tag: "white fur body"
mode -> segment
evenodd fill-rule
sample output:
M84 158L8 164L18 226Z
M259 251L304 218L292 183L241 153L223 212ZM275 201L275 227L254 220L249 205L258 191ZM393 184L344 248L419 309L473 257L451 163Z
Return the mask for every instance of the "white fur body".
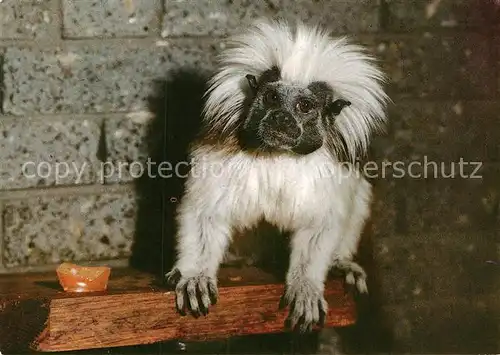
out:
M179 256L177 267L186 274L195 274L202 270L214 276L234 230L254 227L262 218L283 230L306 231L310 247L316 246L324 250L307 251L312 255L322 254L309 271L311 277L322 278L335 259L350 259L355 252L364 223L369 214L371 195L371 185L356 171L348 169L346 165L333 161L328 152L322 149L303 157L280 156L273 159L266 157L256 157L242 151L234 154L201 147L193 152L193 170L188 180L186 192L179 208ZM296 263L310 262L305 252Z
M197 310L200 306L195 292L200 288L202 305L206 308L209 304L207 289L215 289L217 272L235 230L252 227L262 219L292 233L290 263L286 281L286 302L295 302L293 319L304 317L306 324L316 323L327 306L323 296L324 283L329 269L335 265L348 272L348 282L356 283L353 274L364 275L364 271L352 259L370 211L371 187L366 179L350 165L341 163L326 145L307 155L280 154L270 155L258 155L217 145L203 144L194 146L191 153L194 163L186 184L186 190L178 209L178 258L173 270L179 271L182 276L177 285L177 304L181 309L184 304L183 292L187 292L191 307ZM242 108L246 93L245 74L259 75L273 66L279 67L282 82L307 86L314 81L325 81L333 90L336 95L353 103L334 118L335 128L342 136L345 142L344 149L351 160L366 152L371 134L384 123L386 96L381 86L383 75L361 47L349 44L345 39L331 39L323 32L299 24L294 31L283 23L260 22L241 35L233 38L228 49L222 53L220 68L210 82L203 119L216 131L229 133L242 118ZM356 285L362 291L367 291L363 276Z

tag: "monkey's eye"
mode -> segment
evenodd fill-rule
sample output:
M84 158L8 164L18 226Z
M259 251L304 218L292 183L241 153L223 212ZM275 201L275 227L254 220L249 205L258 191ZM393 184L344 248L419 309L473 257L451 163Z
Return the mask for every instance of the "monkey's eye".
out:
M271 91L267 91L264 96L264 100L265 104L270 105L275 105L279 102L279 98L277 93L273 90L269 90Z
M301 99L297 102L296 107L296 109L300 112L305 114L310 112L313 110L314 106L313 102L307 99Z

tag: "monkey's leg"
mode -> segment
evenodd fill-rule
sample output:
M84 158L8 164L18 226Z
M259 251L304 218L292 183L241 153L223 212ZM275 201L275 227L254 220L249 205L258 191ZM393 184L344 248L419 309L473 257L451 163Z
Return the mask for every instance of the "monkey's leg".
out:
M175 284L177 310L182 314L186 314L187 307L196 318L201 314L207 315L209 306L216 303L218 295L217 284L217 272L230 240L230 231L229 224L217 214L204 210L198 204L191 205L187 202L186 206L197 206L193 208L181 208L179 217L178 252L178 259L174 267L166 276L169 282Z
M331 262L331 256L338 239L338 232L332 229L322 229L306 228L296 231L292 238L291 244L290 266L286 278L285 292L280 303L280 308L290 306L287 322L292 329L298 329L303 332L311 330L314 324L323 325L328 306L324 296L324 285Z
M370 214L370 206L372 198L372 194L371 185L365 180L360 180L354 196L349 219L347 218L340 243L334 254L333 267L346 274L346 281L348 284L355 285L359 292L364 293L368 292L366 281L367 275L364 269L357 263L352 260L354 255L357 251L361 235L366 222Z

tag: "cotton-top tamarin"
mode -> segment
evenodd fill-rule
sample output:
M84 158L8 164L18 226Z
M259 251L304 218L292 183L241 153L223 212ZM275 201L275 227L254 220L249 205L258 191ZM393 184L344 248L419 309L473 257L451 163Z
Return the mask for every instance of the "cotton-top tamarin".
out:
M359 291L366 292L366 273L353 259L364 224L370 213L371 185L355 167L355 160L366 153L372 135L385 125L388 98L383 88L385 76L363 47L351 43L345 38L331 38L326 30L299 23L292 25L283 21L259 20L242 33L232 37L220 56L218 69L207 84L202 121L207 128L191 146L192 172L186 180L186 189L178 208L177 259L173 268L165 277L176 286L176 304L180 313L185 314L186 309L198 315L205 314L217 298L217 272L235 230L247 229L264 220L291 234L291 255L281 307L291 306L287 319L292 327L304 331L324 322L328 305L324 298L324 285L329 269L335 267L345 271L347 283L355 284Z

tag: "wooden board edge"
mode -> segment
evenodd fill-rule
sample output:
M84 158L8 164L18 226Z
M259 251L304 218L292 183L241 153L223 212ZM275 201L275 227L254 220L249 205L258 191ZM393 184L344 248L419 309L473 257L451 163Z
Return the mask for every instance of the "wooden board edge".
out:
M188 334L184 333L179 338L170 336L159 335L142 340L132 339L125 340L117 345L107 343L97 344L91 344L87 343L84 347L76 345L72 342L67 342L63 345L57 340L58 334L51 334L49 325L47 323L47 327L42 331L31 345L32 350L40 352L49 352L72 351L78 350L141 345L145 345L158 342L175 340L186 341L209 341L226 339L232 337L246 335L254 335L276 333L281 333L286 331L284 324L282 330L277 330L276 325L272 326L270 331L264 327L260 328L258 331L246 332L241 328L226 332L222 337L219 335L212 336L205 334L200 336L192 333ZM336 316L334 311L328 313L325 327L346 327L355 324L357 320L357 313L354 299L351 297L347 297L347 302L340 306L336 306L338 310L343 309L344 316ZM276 284L269 287L276 288L274 292L282 289L284 285ZM148 292L144 295L152 295L166 292ZM238 288L233 286L225 288L227 289ZM326 298L335 297L335 293ZM278 301L276 296L272 296L276 299L276 305ZM277 314L282 313L276 309ZM244 286L244 288L254 286ZM169 299L174 295L169 295Z

